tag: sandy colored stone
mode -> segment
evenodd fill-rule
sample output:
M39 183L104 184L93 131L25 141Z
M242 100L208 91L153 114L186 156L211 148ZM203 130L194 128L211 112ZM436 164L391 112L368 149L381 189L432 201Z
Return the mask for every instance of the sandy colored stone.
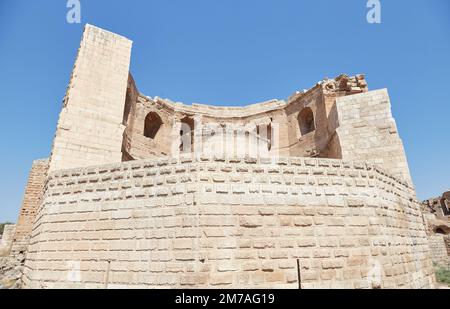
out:
M63 288L104 287L106 277L110 287L182 288L298 288L297 270L307 288L384 288L431 288L434 282L429 236L409 173L406 157L391 111L387 89L369 91L364 75L338 77L324 80L309 90L296 93L285 100L272 100L243 107L221 107L198 104L187 105L156 97L151 98L139 92L129 70L132 42L128 39L87 24L59 119L49 162L33 165L16 233L25 239L23 283L26 288ZM206 148L222 146L222 151L213 155ZM182 138L194 139L192 143L181 144ZM377 272L377 283L371 279L370 273ZM265 130L273 128L269 136ZM250 149L258 149L256 156Z

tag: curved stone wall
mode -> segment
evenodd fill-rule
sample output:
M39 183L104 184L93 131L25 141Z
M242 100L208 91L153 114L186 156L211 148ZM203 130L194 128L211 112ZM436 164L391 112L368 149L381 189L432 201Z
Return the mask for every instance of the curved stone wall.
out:
M25 287L36 288L128 287L169 288L229 287L236 288L298 288L298 264L303 288L418 288L434 286L434 278L426 235L419 205L414 199L414 190L406 184L367 164L325 159L297 158L281 158L276 162L263 159L201 159L181 158L155 161L134 161L126 163L53 172L48 179L42 205L37 215L26 260L24 280Z

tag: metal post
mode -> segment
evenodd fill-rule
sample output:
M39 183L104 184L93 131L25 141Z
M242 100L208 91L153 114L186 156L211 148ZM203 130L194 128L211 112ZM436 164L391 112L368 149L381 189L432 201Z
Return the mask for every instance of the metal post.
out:
M302 289L301 275L300 260L301 259L297 259L297 269L298 279L299 289Z

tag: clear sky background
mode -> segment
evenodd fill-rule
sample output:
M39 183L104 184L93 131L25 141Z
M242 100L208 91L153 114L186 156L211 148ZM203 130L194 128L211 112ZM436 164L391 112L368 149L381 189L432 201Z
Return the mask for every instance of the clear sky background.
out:
M123 35L134 41L131 70L141 92L187 103L193 102L218 105L243 105L275 98L285 99L297 90L308 89L325 77L334 77L342 73L352 74L365 73L370 89L389 88L393 110L406 150L413 179L420 199L438 196L450 186L450 0L382 0L382 24L367 24L366 0L333 1L329 0L177 0L152 1L146 0L81 0L83 24L67 24L66 19L66 0L0 0L0 101L1 107L0 138L1 142L0 179L0 221L16 221L32 160L49 156L59 112L79 44L84 24L89 23Z

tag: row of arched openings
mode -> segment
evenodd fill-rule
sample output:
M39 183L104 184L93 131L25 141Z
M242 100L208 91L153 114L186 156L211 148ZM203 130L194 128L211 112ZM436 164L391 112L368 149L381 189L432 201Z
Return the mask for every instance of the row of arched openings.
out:
M298 116L298 123L301 135L303 136L312 132L315 130L315 124L313 111L310 107L306 107L301 110ZM148 138L155 139L157 135L160 130L163 123L159 115L155 112L151 112L147 114L145 119L144 130L144 136ZM190 142L191 140L191 145L183 145L183 143L180 144L180 151L188 150L186 148L191 148L194 143L194 118L186 117L181 120L181 123L185 125L183 125L180 131L181 138L187 134L191 135ZM271 146L272 132L271 125L268 129L269 151ZM259 127L257 130L259 131Z

